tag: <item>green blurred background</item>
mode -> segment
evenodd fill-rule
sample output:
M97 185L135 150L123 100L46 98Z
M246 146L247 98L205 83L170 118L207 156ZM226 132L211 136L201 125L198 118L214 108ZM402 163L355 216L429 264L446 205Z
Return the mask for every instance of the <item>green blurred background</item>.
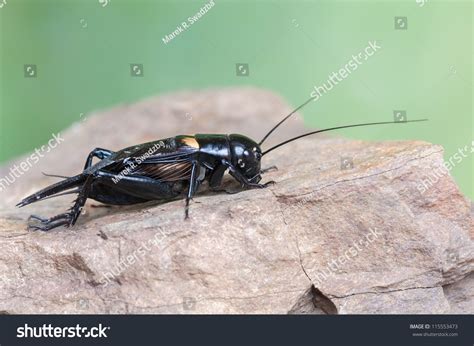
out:
M420 139L443 145L447 159L459 149L471 144L474 136L472 123L473 1L412 0L408 1L228 1L214 0L215 5L197 22L165 46L161 38L198 11L207 1L57 0L0 0L0 163L32 150L88 112L126 102L131 102L156 94L186 89L248 85L271 89L296 106L307 99L314 85L325 83L329 74L344 66L351 57L364 49L374 39L382 48L348 77L317 101L310 104L302 112L308 126L324 127L357 122L393 120L393 110L406 110L409 119L428 117L430 122L397 127L359 128L341 132L348 137L372 140L395 139ZM471 154L451 171L464 192L473 199L474 195L472 180L474 161ZM37 65L37 78L24 78L24 64ZM144 77L131 77L130 63L143 64ZM249 63L249 76L236 76L236 63ZM396 16L407 17L406 31L394 29Z

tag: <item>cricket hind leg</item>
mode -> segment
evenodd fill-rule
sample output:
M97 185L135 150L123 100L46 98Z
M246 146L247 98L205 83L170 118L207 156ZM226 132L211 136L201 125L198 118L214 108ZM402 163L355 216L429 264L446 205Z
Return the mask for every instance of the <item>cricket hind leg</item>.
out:
M105 204L112 205L129 205L148 202L150 200L134 196L110 186L97 181L95 181L92 185L89 197L94 200Z
M99 183L108 186L113 190L118 191L118 193L125 194L139 198L145 201L173 199L182 192L173 189L173 184L166 183L149 177L137 175L122 175L99 170L96 174L96 178L95 183Z
M70 226L74 225L81 212L87 198L89 198L109 204L133 204L155 200L168 200L177 197L181 191L174 189L172 184L161 182L151 178L142 176L123 176L116 174L102 171L98 171L93 176L89 176L84 184L79 190L77 199L71 209L65 213L49 218L43 218L33 215L29 218L39 221L39 225L32 225L28 228L45 231L61 226Z
M132 175L133 176L122 176L117 174L101 171L98 174L100 178L99 183L113 187L122 193L124 193L144 200L142 201L161 200L170 200L180 195L184 188L180 187L176 188L174 184L165 182L161 182L155 179L149 177ZM185 216L186 220L189 216L189 203L197 190L199 183L200 167L198 162L194 162L191 171L191 176L186 197Z
M100 159L101 160L106 158L112 155L114 152L110 150L101 148L96 148L90 152L86 160L85 167L84 165L84 170L85 170L91 167L93 158L96 157Z
M63 226L69 227L73 226L76 222L88 197L93 180L93 176L88 176L82 187L79 188L78 195L74 202L73 206L66 212L49 218L42 218L33 214L29 218L34 220L39 221L39 224L29 224L27 228L33 230L48 231L59 226Z

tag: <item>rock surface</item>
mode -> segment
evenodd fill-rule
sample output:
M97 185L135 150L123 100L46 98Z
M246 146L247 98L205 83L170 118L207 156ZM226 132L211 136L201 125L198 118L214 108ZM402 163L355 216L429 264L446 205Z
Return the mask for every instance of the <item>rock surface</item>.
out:
M250 88L241 88L170 94L92 114L63 133L64 141L1 193L0 208L0 311L7 313L314 313L322 314L387 313L473 313L474 224L469 202L461 193L449 175L443 176L422 194L418 187L422 180L444 160L441 147L418 141L366 142L326 136L302 140L265 157L264 166L277 165L279 170L266 174L264 180L276 180L276 184L267 189L246 191L234 194L204 192L191 203L191 219L184 222L184 202L180 200L160 205L152 204L130 207L101 207L97 202L89 201L82 216L73 229L60 228L46 233L26 231L26 219L31 214L50 216L62 212L72 200L71 196L60 197L19 209L13 207L21 198L55 181L39 172L72 175L80 170L89 151L95 147L115 149L176 134L241 132L258 139L291 108L280 99L268 92ZM301 121L295 118L272 138L272 143L304 131ZM7 175L10 167L25 159L21 158L0 168L0 177ZM341 157L352 157L352 164L341 164ZM226 183L229 188L237 188L229 178Z

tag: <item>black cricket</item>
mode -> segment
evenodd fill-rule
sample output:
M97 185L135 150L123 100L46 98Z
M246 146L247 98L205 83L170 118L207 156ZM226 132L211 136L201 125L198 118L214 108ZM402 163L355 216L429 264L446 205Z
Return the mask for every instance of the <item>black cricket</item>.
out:
M209 134L183 135L128 147L119 151L96 148L88 155L83 171L79 174L72 177L55 176L66 179L49 186L23 199L17 206L21 207L48 198L77 193L77 197L72 206L67 212L48 218L31 215L30 219L36 220L35 224L28 224L29 229L47 231L62 225L69 227L75 224L87 199L90 198L105 204L116 205L128 205L157 200L170 200L186 193L185 212L185 219L188 218L189 203L203 181L207 181L210 187L214 189L219 187L226 171L244 188L264 188L275 182L260 183L262 174L270 169L261 170L262 157L277 148L303 137L323 132L352 127L399 123L393 121L346 125L313 131L287 140L262 152L261 146L271 133L292 115L312 100L312 97L289 114L270 130L259 143L243 135L237 134ZM424 119L400 122L400 123L426 121ZM93 157L100 159L96 164L92 165Z

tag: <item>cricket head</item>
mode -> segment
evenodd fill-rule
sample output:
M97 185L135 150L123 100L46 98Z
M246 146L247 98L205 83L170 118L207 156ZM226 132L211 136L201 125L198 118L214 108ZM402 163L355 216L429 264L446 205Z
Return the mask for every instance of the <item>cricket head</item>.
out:
M231 162L240 172L243 175L252 183L258 183L261 179L260 173L261 169L261 164L262 152L260 146L253 140L243 135L237 134L229 134L231 154Z

